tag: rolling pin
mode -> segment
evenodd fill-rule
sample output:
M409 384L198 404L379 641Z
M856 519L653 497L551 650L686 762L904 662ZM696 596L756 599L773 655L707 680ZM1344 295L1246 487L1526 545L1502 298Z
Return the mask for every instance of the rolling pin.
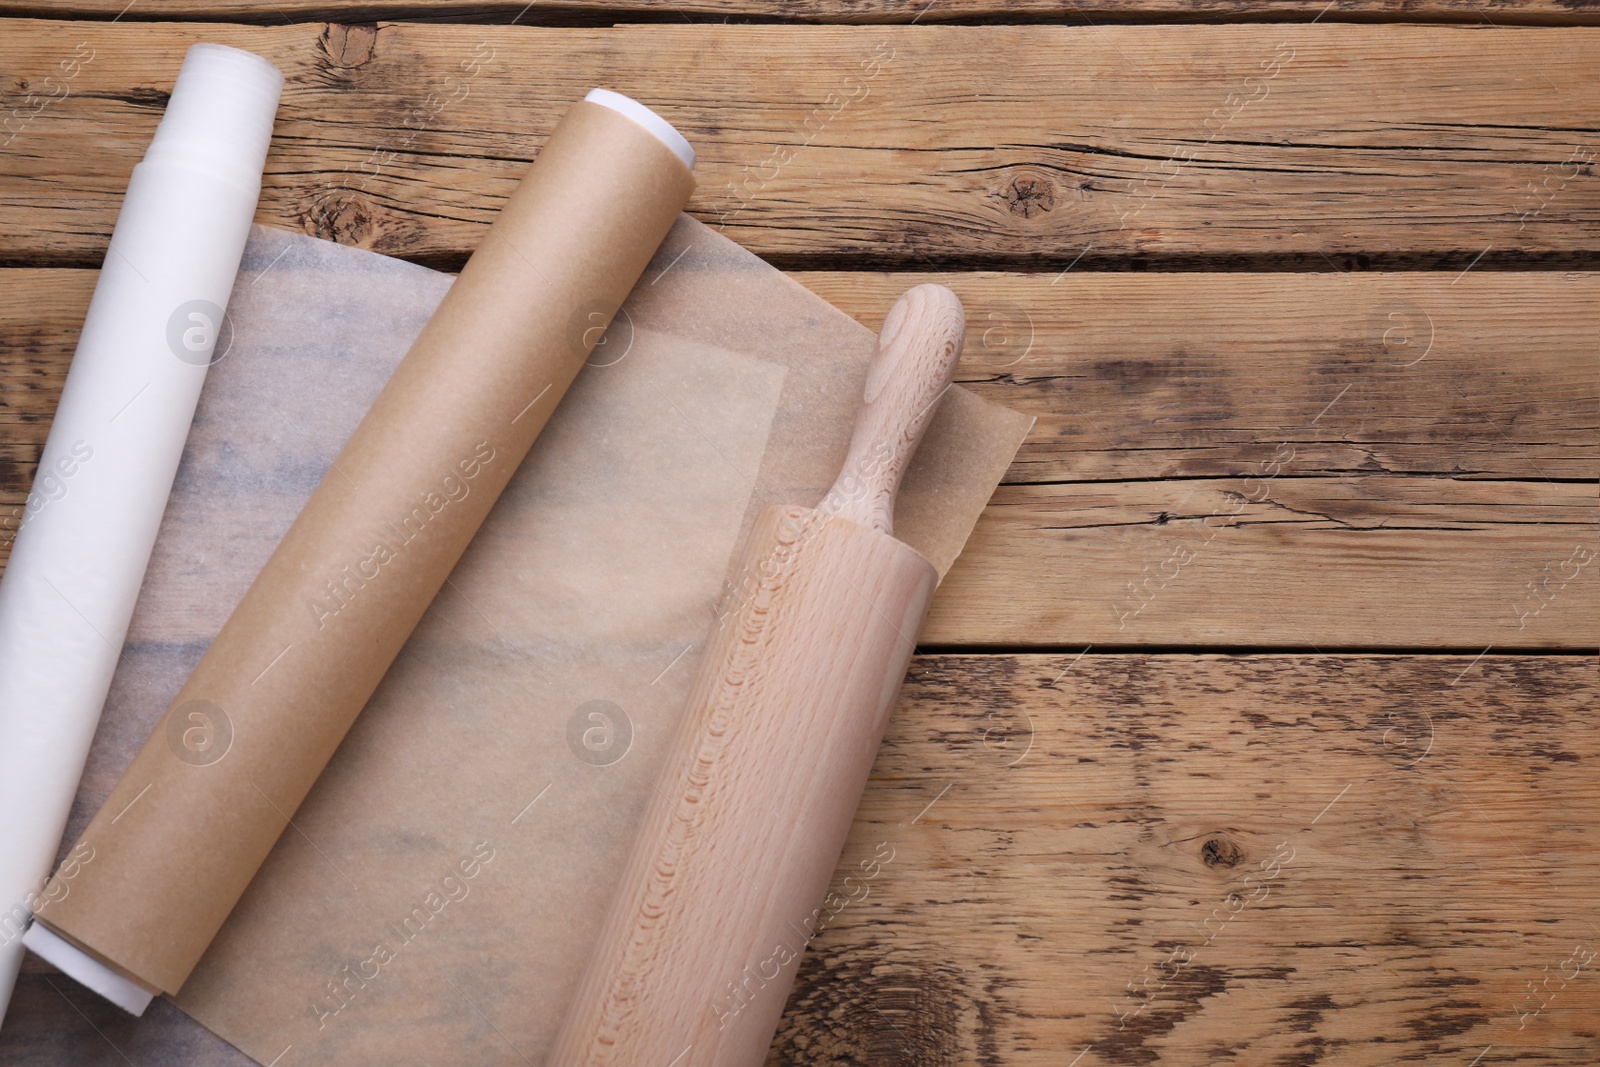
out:
M953 373L965 330L962 306L950 290L925 283L905 292L884 321L845 463L832 489L816 508L778 505L760 512L738 560L733 583L691 689L684 718L649 802L618 891L548 1061L551 1066L755 1067L763 1063L806 945L824 923L824 899L937 582L935 566L892 535L893 503L900 479Z

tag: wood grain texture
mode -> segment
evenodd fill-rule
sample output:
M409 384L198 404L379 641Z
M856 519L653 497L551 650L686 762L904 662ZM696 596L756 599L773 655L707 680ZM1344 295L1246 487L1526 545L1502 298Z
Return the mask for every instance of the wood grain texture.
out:
M1591 889L1599 877L1600 792L1591 765L1600 753L1591 719L1600 675L1592 658L1091 656L922 657L915 661L836 875L832 919L811 945L768 1064L968 1064L1197 1067L1227 1062L1269 1065L1516 1064L1589 1066L1600 1048L1600 959L1576 963L1600 947ZM878 859L876 877L862 879L861 860Z
M1183 480L1090 485L1001 486L936 597L922 640L932 646L1186 645L1339 648L1594 648L1600 645L1600 500L1592 483L1465 482L1442 478L1277 479L1266 475L1243 480Z
M97 271L61 270L13 270L0 273L0 386L0 554L0 559L8 558L19 510L29 489L56 408L97 276Z
M1319 647L1580 648L1600 645L1596 592L1600 561L1587 562L1581 550L1600 551L1600 502L1595 487L1600 406L1595 274L1468 273L1455 282L1437 275L1094 275L1071 273L1062 278L988 274L800 274L799 279L875 329L893 297L915 280L949 283L968 306L968 333L959 378L982 394L1040 418L1018 458L937 598L923 640L937 645L1287 645ZM10 270L0 275L0 519L21 506L93 284L90 271Z
M1152 479L1251 475L1286 442L1295 450L1285 476L1422 474L1464 479L1600 479L1600 273L1482 272L1454 273L1063 273L1059 274L796 272L793 277L874 330L904 286L929 279L953 288L967 309L968 332L957 379L978 393L1036 417L1037 423L1007 477L1012 483Z
M806 942L822 920L826 892L912 652L915 635L938 580L931 563L881 531L808 507L771 507L760 514L736 562L734 586L710 635L672 747L648 802L610 910L547 1061L567 1067L626 1067L682 1061L702 1067L755 1067L769 1046Z
M1591 893L1600 875L1600 793L1593 765L1600 751L1592 721L1600 670L1592 656L1159 656L919 656L914 661L833 882L826 922L810 947L768 1063L789 1067L1066 1064L1091 1044L1076 1067L1199 1067L1220 1062L1368 1067L1401 1063L1591 1067L1600 1043L1600 960L1561 981L1576 946L1600 949ZM0 1038L5 1062L106 1067L249 1063L161 1001L137 1021L34 962Z
M1296 452L1284 476L1441 475L1456 479L1559 481L1600 477L1600 273L1471 272L1459 277L1442 273L1256 274L1068 274L797 272L792 277L876 331L891 303L910 285L930 280L953 288L967 311L967 335L956 379L980 394L1038 419L1005 480L1014 484L1252 476L1288 441ZM25 489L48 426L94 283L93 270L0 269L0 494Z
M863 388L862 400L842 468L817 509L892 536L894 528L895 504L899 486L941 398L951 387L953 373L962 352L965 324L961 301L946 287L932 282L910 286L899 296L881 325L875 354Z
M198 19L268 24L285 20L361 22L418 17L467 21L567 24L632 19L680 20L722 18L828 23L932 23L971 19L1026 20L1057 19L1080 25L1162 19L1174 21L1371 20L1491 24L1592 25L1600 23L1600 6L1592 0L1328 0L1003 0L761 0L475 0L278 0L267 6L256 0L163 0L159 7L128 6L127 0L0 0L0 14L59 18Z
M13 20L0 38L9 143L0 161L0 259L32 265L88 265L101 255L126 176L149 138L187 43L208 38L262 52L288 75L258 220L431 262L460 263L568 103L602 80L655 106L697 146L699 188L690 210L758 253L791 262L1064 264L1085 250L1093 257L1218 262L1270 255L1317 266L1353 257L1462 269L1477 256L1580 259L1600 249L1600 143L1589 102L1600 84L1600 30L1569 28L1317 25L792 27L689 25L576 29L408 24L353 25L111 24Z

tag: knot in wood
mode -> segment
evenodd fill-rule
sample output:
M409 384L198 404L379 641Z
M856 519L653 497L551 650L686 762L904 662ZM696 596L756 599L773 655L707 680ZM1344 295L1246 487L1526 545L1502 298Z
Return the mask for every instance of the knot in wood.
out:
M1243 860L1243 851L1236 843L1224 836L1213 836L1202 845L1201 852L1202 861L1209 867L1235 867Z
M351 189L333 188L321 197L307 214L308 229L314 236L342 244L366 248L376 228L374 214L370 206L359 192Z
M374 24L353 24L329 23L323 32L320 44L327 66L345 69L359 67L374 58L377 29Z
M1003 186L999 194L1005 202L1010 213L1021 218L1032 218L1048 212L1055 206L1054 183L1046 176L1033 172L1021 172L1013 175Z

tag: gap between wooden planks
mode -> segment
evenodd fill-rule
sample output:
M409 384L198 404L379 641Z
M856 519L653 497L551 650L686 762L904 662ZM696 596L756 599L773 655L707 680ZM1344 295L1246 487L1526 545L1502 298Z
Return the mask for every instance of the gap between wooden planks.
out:
M1294 275L1068 274L1061 276L801 273L795 277L874 329L904 286L936 278L954 287L968 307L968 343L958 377L982 394L1040 418L937 598L923 640L933 646L1255 646L1437 648L1590 648L1600 644L1600 437L1599 275L1536 273ZM93 284L93 271L18 269L0 272L0 515L20 506L38 459Z
M0 161L0 258L17 265L89 265L101 255L127 175L151 135L187 44L212 39L262 52L288 75L259 220L433 263L459 265L567 105L599 82L640 97L682 128L701 156L693 212L757 252L796 265L1063 264L1086 250L1093 262L1129 257L1220 265L1266 255L1319 268L1345 256L1430 266L1583 260L1600 250L1600 140L1591 103L1600 87L1600 29L1400 25L774 27L670 24L594 29L416 24L263 26L9 20L0 39L4 102L16 128Z
M494 22L515 20L525 25L606 22L623 18L681 21L696 18L752 17L761 20L831 23L930 23L974 19L1026 20L1059 19L1074 24L1097 24L1161 19L1180 21L1360 20L1449 21L1488 25L1593 25L1600 21L1600 6L1559 0L1154 0L793 0L779 5L766 0L481 0L278 0L266 6L258 0L163 0L159 7L131 6L127 0L73 0L45 3L40 0L0 0L0 15L146 19L220 19L248 23L274 23L291 17L306 21L335 20L349 23L408 18Z
M1600 1043L1600 923L1592 904L1600 867L1594 661L1579 657L934 656L915 660L833 883L837 914L811 947L768 1064L966 1064L1205 1067L1224 1062L1381 1067L1401 1062L1592 1066ZM1586 966L1572 962L1580 945L1596 955Z

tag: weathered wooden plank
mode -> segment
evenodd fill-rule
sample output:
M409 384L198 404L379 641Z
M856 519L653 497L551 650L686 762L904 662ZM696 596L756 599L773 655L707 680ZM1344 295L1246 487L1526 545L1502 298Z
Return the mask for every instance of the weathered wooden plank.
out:
M1463 478L1600 479L1600 273L1095 274L1074 271L1056 275L799 272L794 277L874 330L903 288L927 280L952 286L967 307L969 327L959 378L979 392L1039 419L1006 480L1024 482L1154 479L1255 474L1262 462L1294 450L1283 475L1427 473Z
M1600 934L1591 899L1600 871L1600 736L1592 717L1600 673L1582 657L1090 656L933 656L916 658L837 872L828 914L811 946L768 1063L791 1065L1036 1064L1116 1067L1208 1065L1223 1062L1376 1066L1405 1062L1590 1067L1600 1049ZM37 965L26 975L0 1040L0 1059L26 1067L70 1061L84 1065L248 1062L162 1003L137 1022Z
M49 429L96 277L94 270L0 270L0 562L9 557L11 541Z
M1600 676L1588 658L1092 656L932 657L916 661L835 878L835 915L813 943L769 1063L1145 1065L1322 1064L1373 1067L1398 1063L1591 1065L1600 1051L1600 933L1590 896L1600 872L1600 790L1591 767L1600 750L1592 713Z
M395 0L278 0L265 6L257 0L163 0L159 7L118 0L0 0L0 15L62 18L197 19L269 24L288 20L362 22L390 19L424 18L538 25L654 18L671 20L741 18L780 21L853 24L914 22L925 24L971 19L1062 20L1075 25L1162 19L1187 21L1362 20L1436 21L1502 25L1594 25L1600 22L1600 7L1592 0L1273 0L901 0L791 0L781 4L763 0Z
M1590 647L1600 643L1596 618L1600 507L1594 480L1600 356L1595 343L1595 275L1468 274L1456 283L1425 275L1068 275L1056 286L1039 277L939 274L968 300L971 325L962 376L983 393L1041 418L1000 490L936 601L924 640L936 645L1250 645L1318 647ZM93 271L9 270L0 281L0 520L20 506L41 448L92 284ZM894 294L924 275L800 275L803 281L874 327ZM1382 334L1408 327L1409 346ZM1432 349L1415 326L1432 320ZM1031 348L1019 325L1033 321Z
M127 174L148 139L187 43L216 38L269 55L289 76L259 219L430 262L460 262L568 102L599 81L646 99L682 128L701 152L694 212L758 252L799 262L1064 264L1079 254L1203 261L1268 254L1311 263L1351 256L1463 267L1475 257L1582 257L1600 249L1600 187L1592 168L1600 148L1591 102L1600 83L1600 30L1363 25L778 27L669 24L598 29L402 24L370 26L73 23L14 20L0 37L9 143L0 161L0 256L14 263L87 265L100 255Z
M967 306L969 330L958 378L976 391L1039 419L1006 479L1011 483L1250 476L1292 447L1283 476L1419 473L1502 480L1600 479L1600 273L1470 272L1463 276L1432 274L1070 274L1061 276L972 273L797 272L795 278L875 330L897 294L923 280L953 286ZM93 283L92 271L13 269L0 272L0 492L23 489L44 438Z
M1600 22L1600 7L1591 0L1351 0L1084 0L839 0L799 0L778 4L765 0L477 0L279 0L267 6L256 0L164 0L158 8L129 4L127 0L0 0L0 15L61 18L198 19L267 24L287 20L360 22L418 17L490 22L518 22L529 25L637 18L689 19L734 18L845 24L936 22L975 19L1037 20L1056 19L1078 24L1164 19L1185 21L1368 20L1438 21L1504 25L1594 25Z
M1247 479L1001 486L938 593L922 640L931 646L1152 645L1438 648L1594 648L1600 645L1600 500L1592 483L1485 482L1411 476L1334 478L1273 477L1270 467Z

